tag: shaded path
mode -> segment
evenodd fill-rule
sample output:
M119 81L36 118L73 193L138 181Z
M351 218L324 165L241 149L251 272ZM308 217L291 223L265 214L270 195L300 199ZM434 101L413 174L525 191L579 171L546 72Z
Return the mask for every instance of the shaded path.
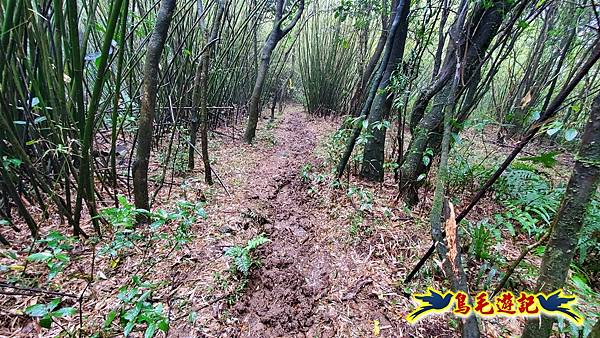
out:
M251 228L243 226L245 239L264 231L271 242L258 249L262 266L254 270L248 278L248 284L241 297L226 316L218 316L220 325L210 332L220 337L360 337L372 336L377 326L382 337L452 337L455 333L447 328L447 318L437 317L416 326L409 325L404 319L413 303L399 294L398 281L404 274L403 260L424 242L421 238L428 238L428 232L414 225L385 218L382 208L389 205L389 196L394 196L395 186L388 191L380 191L369 212L359 212L345 189L332 189L325 183L305 183L300 176L303 166L310 163L316 176L324 174L328 164L323 165L326 149L321 148L326 138L337 130L337 125L321 119L314 120L306 116L301 106L290 106L278 119L277 125L268 127L263 123L258 143L252 147L237 148L238 152L223 150L238 167L229 174L244 178L236 197L219 205L219 210L237 214L249 209L264 217L269 222L251 222ZM374 196L376 187L369 187L359 182L354 182L354 188ZM350 226L356 215L361 215L357 225L361 233L352 235Z
M310 159L316 145L315 135L305 127L304 114L299 111L285 113L276 131L277 147L270 157L263 160L252 177L262 176L272 177L270 181L258 183L248 198L255 201L270 220L264 229L272 242L265 248L262 257L263 266L253 273L245 297L235 306L240 316L240 335L249 337L289 335L307 333L310 337L319 332L327 331L327 319L318 310L318 302L329 293L331 267L327 264L331 258L326 250L315 243L314 236L318 234L318 225L310 209L306 188L299 179L299 173L303 164Z

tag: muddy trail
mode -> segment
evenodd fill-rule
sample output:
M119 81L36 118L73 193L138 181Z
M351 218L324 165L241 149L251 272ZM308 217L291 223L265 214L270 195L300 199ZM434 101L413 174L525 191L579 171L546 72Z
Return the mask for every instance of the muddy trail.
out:
M299 109L293 109L285 112L274 131L276 145L267 158L261 159L250 177L255 178L253 187L245 192L249 208L264 218L261 230L267 235L271 242L260 250L261 267L251 273L248 286L242 299L236 303L233 310L239 321L234 335L242 337L317 337L362 336L373 334L375 319L383 336L398 336L393 329L408 325L400 322L401 317L385 310L389 303L380 295L386 288L388 293L394 292L386 277L384 286L373 287L376 275L369 271L373 264L381 264L372 259L373 249L358 250L344 239L347 227L342 220L331 217L329 206L319 205L317 196L309 194L309 186L300 177L301 168L306 164L319 165L315 151L318 141L314 126L325 121L308 121L304 112Z
M95 265L99 277L92 283L71 277L71 271L56 278L72 290L83 290L89 287L82 307L91 333L104 325L107 313L123 307L118 294L137 276L154 283L153 300L165 305L170 326L166 337L453 337L456 331L447 327L444 317L436 317L412 327L404 318L415 304L403 296L399 282L416 258L429 244L424 226L401 217L401 211L389 205L395 188L352 181L346 190L330 187L330 140L341 122L309 117L300 106L293 105L282 112L272 124L263 119L255 144L250 146L228 138L213 149L212 160L222 182L211 187L202 184L202 171L197 169L171 190L164 188L156 204L165 210L171 210L174 200L190 201L194 199L204 201L206 217L194 224L190 235L194 239L181 246L172 246L170 240L159 238L127 251L115 262L108 256L88 254L83 249L72 271L79 273ZM240 246L261 233L270 240L252 253L259 262L246 278L232 271L232 259L225 254L230 247ZM57 336L61 328L57 326L45 335L34 320L14 319L0 334L18 331L28 338L33 330L44 336ZM21 297L15 307L22 309L35 302L30 297ZM16 303L14 298L0 298L0 306ZM370 205L366 210L360 209L361 203ZM358 197L370 195L367 202ZM78 325L75 317L69 325ZM350 194L351 189L364 195Z
M331 258L327 250L319 244L317 237L321 230L311 210L309 197L305 194L306 188L299 178L300 166L310 161L315 145L315 135L305 127L304 115L299 112L286 115L276 131L277 147L270 157L263 160L255 172L255 177L271 177L267 180L259 180L252 193L247 198L255 202L256 209L266 216L267 222L263 229L271 241L263 250L262 267L253 273L246 295L236 306L241 322L240 335L249 337L290 335L296 333L306 333L310 336L326 330L330 320L325 313L319 312L319 303L327 299L330 286Z
M226 336L249 337L360 337L376 335L386 337L418 337L429 336L450 337L452 333L442 329L436 319L425 325L410 326L403 318L414 304L401 295L395 283L401 275L397 257L422 244L414 233L401 231L398 227L380 228L358 242L348 234L348 215L356 212L356 205L345 197L343 190L331 189L310 193L311 184L302 180L301 171L307 164L316 169L322 161L317 149L334 130L337 123L309 118L300 107L292 107L284 112L271 131L274 145L270 151L249 152L242 167L254 167L246 172L249 178L243 190L243 197L228 207L255 218L253 223L254 233L264 233L271 241L259 249L260 266L251 273L248 284L241 298L230 308L234 321L220 327L227 332ZM363 228L375 229L368 219Z

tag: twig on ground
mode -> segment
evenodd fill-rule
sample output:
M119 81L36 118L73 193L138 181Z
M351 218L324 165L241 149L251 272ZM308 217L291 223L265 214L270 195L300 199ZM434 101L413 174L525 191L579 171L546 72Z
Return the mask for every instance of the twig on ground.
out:
M507 282L510 277L514 272L516 268L528 253L535 248L540 245L548 239L550 232L546 232L538 241L530 245L525 247L522 251L520 255L511 265L508 269L504 277L498 284L491 295L491 299L498 294L502 289Z
M52 291L39 288L21 287L8 284L9 283L0 282L0 287L3 288L7 288L25 291L35 294L36 293L40 293L53 295L65 297L75 298L79 297L73 294L72 294L55 291ZM5 294L10 294L8 293L0 290L0 293Z

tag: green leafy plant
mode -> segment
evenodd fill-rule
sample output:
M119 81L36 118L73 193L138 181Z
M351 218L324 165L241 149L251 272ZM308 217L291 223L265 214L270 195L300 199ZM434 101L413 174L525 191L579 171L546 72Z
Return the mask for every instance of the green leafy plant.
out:
M528 161L535 164L541 164L545 167L547 168L551 168L555 166L558 162L555 157L559 153L555 151L551 151L553 152L543 153L539 155L535 156L522 157L518 159L521 161Z
M303 182L309 182L311 177L310 175L311 173L312 168L312 164L308 163L302 166L300 172L300 177Z
M136 326L145 326L144 337L147 338L153 337L157 330L168 332L169 328L169 322L164 312L162 303L153 304L152 299L152 293L156 286L155 284L144 282L137 276L132 277L132 287L123 286L119 290L118 298L123 304L117 309L109 312L104 323L104 330L110 329L117 318L122 328L125 337L129 336Z
M63 307L57 308L63 300L61 298L54 299L47 304L41 303L32 305L28 307L23 312L31 317L40 318L39 323L41 327L46 328L51 328L52 323L55 319L62 318L74 315L78 311L73 307Z
M100 212L100 216L104 218L108 222L112 225L116 227L120 227L128 229L133 229L136 225L136 217L139 215L150 215L149 211L142 209L138 209L131 203L127 201L126 197L122 195L118 195L119 207L114 207L102 209Z
M337 163L345 148L347 141L351 134L356 119L351 116L347 116L344 120L341 127L328 138L323 147L325 155L324 158L324 164L327 165L337 164Z
M188 156L187 152L183 151L172 151L169 157L166 156L170 154L168 154L167 149L158 153L158 157L159 163L163 166L170 167L173 171L175 175L179 176L183 176L188 173L188 169L187 165L188 161ZM184 134L187 132L183 129L181 132Z
M434 149L428 148L423 152L423 156L422 159L423 165L427 167L431 163L431 159L433 158L434 155L433 150Z
M545 177L543 173L533 166L522 162L516 162L504 173L495 186L497 194L497 198L507 209L498 220L505 222L509 228L508 222L513 222L521 226L529 236L538 237L542 235L550 224L559 205L565 188L561 186L556 187L552 186L549 180Z
M469 249L473 255L477 258L481 260L487 260L491 258L491 253L490 249L494 241L499 241L501 238L501 234L499 229L489 222L486 218L475 225L471 231L470 235L472 242Z
M135 242L144 238L139 232L136 232L137 216L142 215L151 216L150 212L146 210L136 208L133 204L128 202L124 195L119 195L118 199L120 207L103 208L100 212L100 217L103 217L107 222L113 226L114 232L114 237L112 241L100 248L99 255L108 255L112 257L117 257L124 250L134 247Z
M466 189L475 189L493 173L493 168L486 168L481 162L477 163L469 163L469 156L465 156L457 151L452 154L454 155L450 166L449 167L449 172L448 183L451 188L456 191L462 191Z
M99 254L114 257L119 256L121 252L134 246L136 241L149 240L154 241L163 240L167 241L169 245L180 249L183 244L190 242L193 237L191 230L192 225L197 222L199 218L207 218L202 203L194 203L186 201L177 201L175 210L169 211L158 209L153 212L135 208L135 206L127 201L124 196L119 196L120 208L115 207L103 209L99 214L112 225L114 229L114 239L99 250ZM136 226L136 218L140 215L144 215L153 220L147 228ZM176 226L171 232L163 226L175 223Z
M252 267L257 265L260 262L252 256L252 252L262 245L271 241L263 235L265 234L260 234L249 240L244 247L240 246L234 246L229 248L225 251L225 255L232 259L232 269L234 273L241 273L244 277L248 276Z
M373 230L371 227L365 226L364 212L359 210L354 211L349 217L349 226L348 231L351 238L356 241L360 240L363 236L367 237L371 235Z
M57 231L52 231L44 238L39 241L40 243L45 244L46 248L45 250L31 254L27 258L27 260L33 262L45 262L49 270L48 277L48 281L52 280L59 273L63 271L70 261L69 252L72 248L72 244L75 239L71 237L67 237Z
M385 161L383 165L383 169L387 172L393 172L397 170L400 166L397 162L393 161Z
M347 191L347 195L350 199L355 198L358 200L358 209L361 211L371 210L373 207L373 194L369 191L357 186L350 186Z
M175 211L167 211L160 209L157 210L151 214L153 221L150 225L150 230L158 236L154 239L166 239L170 245L174 245L178 248L183 244L190 242L192 238L191 227L199 218L206 218L207 216L202 203L198 202L194 203L187 201L177 201ZM174 230L170 235L160 231L158 229L167 224L175 224L177 225Z
M578 135L578 131L576 129L570 128L566 128L566 127L563 122L556 120L541 129L546 131L546 132L549 136L553 136L559 132L559 131L563 131L564 140L568 142L573 141L576 137Z

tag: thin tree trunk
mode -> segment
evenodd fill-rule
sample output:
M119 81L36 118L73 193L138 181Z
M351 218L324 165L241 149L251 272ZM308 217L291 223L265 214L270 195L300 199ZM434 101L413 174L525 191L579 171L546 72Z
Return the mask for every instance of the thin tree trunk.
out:
M570 264L575 254L587 207L596 192L600 179L600 94L594 101L586 127L583 135L579 152L576 157L575 166L559 209L552 225L551 235L544 254L537 283L537 292L552 292L563 287L569 270ZM527 322L522 338L542 338L550 335L555 318L542 315L541 320L531 319Z
M148 168L152 142L153 126L157 96L158 76L158 66L174 11L176 2L175 0L161 0L160 7L152 35L148 44L146 59L144 67L143 93L138 124L138 140L136 152L136 157L133 167L133 185L135 204L137 208L148 210L150 209L148 192Z
M369 60L362 74L361 79L353 94L351 99L350 110L353 116L358 116L360 112L361 103L364 98L364 91L373 75L373 73L380 59L386 43L389 32L389 28L394 17L388 18L382 15L382 30L377 43L375 50ZM391 12L393 13L397 6L398 0L394 0L391 4Z
M121 17L120 36L122 37L119 42L119 52L117 64L116 83L113 111L111 115L111 147L109 156L111 181L113 186L115 207L118 207L117 188L116 150L118 123L118 118L119 104L121 96L121 77L124 63L125 45L126 41L125 39L129 9L129 0L124 0Z
M268 70L272 52L276 44L267 42L264 46L255 84L249 101L248 112L248 122L246 130L245 129L244 139L246 143L250 144L254 139L258 122L260 100L266 77Z
M17 209L19 213L26 223L29 228L32 238L37 239L38 235L38 227L35 221L30 214L26 208L11 178L9 173L4 164L0 163L0 174L3 179L4 185L7 189L6 193L12 198L13 202L17 205Z
M432 76L431 81L434 81L438 75L439 69L441 65L443 51L444 45L446 40L444 30L449 15L450 7L449 0L444 0L443 4L443 8L442 15L438 29L438 42L436 52L434 59L434 64L432 72Z
M194 90L193 108L194 110L190 135L190 143L188 151L188 170L194 169L194 157L196 141L198 129L200 129L201 143L201 150L204 167L205 182L210 185L213 185L212 174L208 149L208 97L207 93L208 89L208 74L210 59L212 48L218 37L220 24L225 10L225 4L220 0L217 6L217 10L209 37L205 31L206 41L206 46L202 53L196 75L196 86Z
M449 229L445 231L452 231L452 234L448 233L446 238L455 238L454 242L445 243L444 238L441 220L444 218L446 222L456 225L456 221L449 216L451 208L445 197L445 187L447 183L449 170L448 166L451 132L452 128L451 123L454 117L454 112L456 105L456 98L460 83L462 70L459 51L456 49L456 63L453 81L448 94L445 98L446 100L443 110L443 133L439 169L437 173L434 193L430 217L432 236L433 240L438 243L437 249L443 263L444 269L451 282L454 291L461 291L468 294L467 278L463 268L461 259L457 228ZM476 317L473 314L462 321L462 338L478 338L480 333ZM457 46L464 39L463 34L460 30L453 33L456 35L451 37ZM467 13L460 13L459 15L464 15ZM466 12L466 5L463 10Z
M119 16L121 12L123 0L116 0L113 4L108 21L106 32L101 49L101 55L99 59L98 72L86 112L84 118L84 127L81 139L81 157L80 168L77 180L78 182L75 213L74 214L75 223L79 224L82 207L82 199L85 199L92 221L95 230L100 236L100 229L99 220L97 214L95 199L95 185L93 165L93 159L91 155L93 143L94 128L97 114L99 109L104 83L108 75L109 52L111 47Z
M298 0L289 8L289 12L284 15L284 0L277 0L276 7L276 13L273 27L261 51L261 59L255 83L248 105L248 121L244 136L245 143L251 144L255 136L258 121L260 101L272 54L279 41L294 27L299 20L304 9L304 0ZM296 5L298 6L295 16L287 26L282 28L282 24L289 16Z
M209 154L208 149L208 116L207 101L208 97L207 93L208 81L208 76L209 56L207 55L202 65L202 74L200 84L201 85L200 92L200 122L201 144L201 150L204 167L205 182L209 185L213 184Z

